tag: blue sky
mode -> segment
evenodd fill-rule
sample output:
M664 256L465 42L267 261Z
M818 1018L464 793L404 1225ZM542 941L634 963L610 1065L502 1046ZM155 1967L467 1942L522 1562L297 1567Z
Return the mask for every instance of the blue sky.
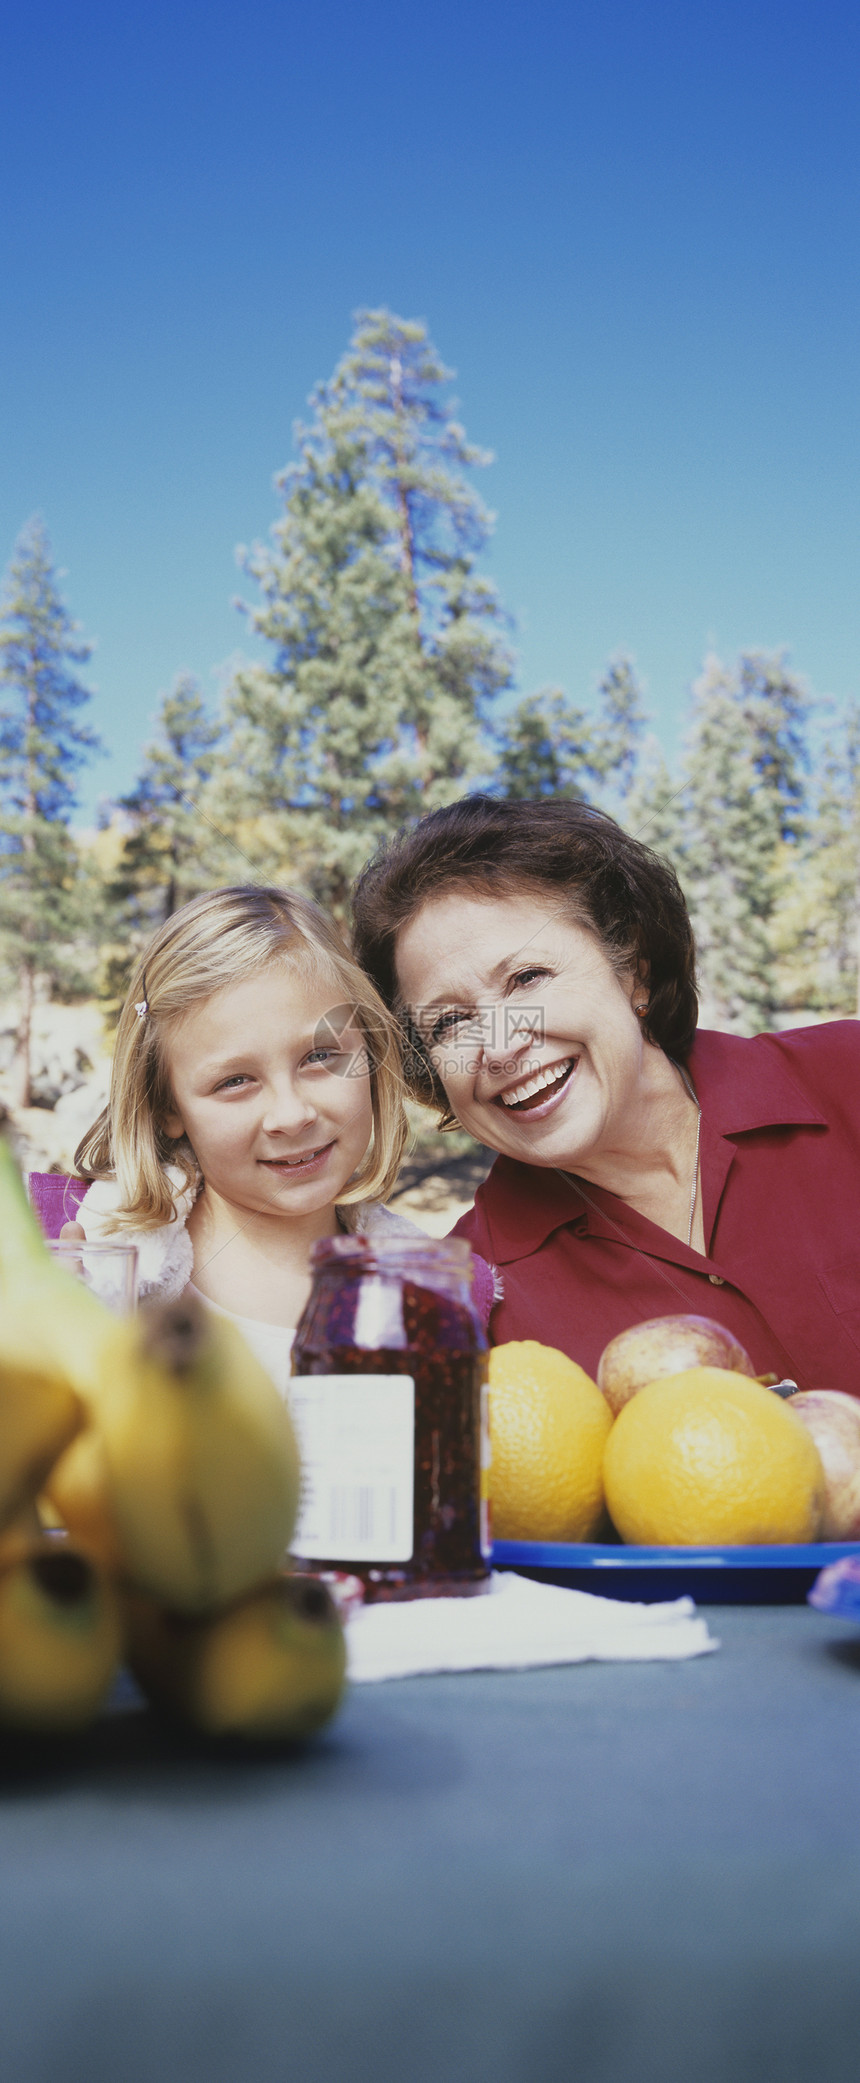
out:
M265 535L277 511L271 482L314 381L331 373L362 303L424 318L456 381L468 434L497 454L479 487L499 518L486 564L515 620L521 691L552 682L587 700L610 652L633 652L663 741L672 750L703 651L783 644L819 694L860 693L858 378L858 81L860 17L853 0L529 0L436 0L420 10L387 0L149 2L146 10L48 0L6 18L0 171L0 271L5 309L0 340L0 562L34 509L44 513L70 606L95 644L93 720L113 750L85 779L81 813L130 784L159 699L181 669L196 672L213 702L229 659L247 645L234 545Z

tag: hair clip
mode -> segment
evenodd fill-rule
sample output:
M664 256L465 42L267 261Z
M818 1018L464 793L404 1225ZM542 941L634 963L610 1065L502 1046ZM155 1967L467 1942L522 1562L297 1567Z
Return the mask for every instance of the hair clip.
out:
M145 999L135 1004L134 1008L139 1021L142 1021L147 1015L149 1009L147 1000Z

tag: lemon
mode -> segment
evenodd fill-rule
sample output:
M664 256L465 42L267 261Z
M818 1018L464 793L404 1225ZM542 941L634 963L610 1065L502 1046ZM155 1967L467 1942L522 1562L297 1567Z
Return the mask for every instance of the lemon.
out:
M489 1361L489 1397L492 1458L490 1478L494 1537L498 1539L566 1542L590 1539L598 1526L604 1506L602 1471L603 1451L613 1420L601 1392L585 1371L559 1350L529 1340L508 1342L491 1350Z
M606 1498L611 1517L623 1541L643 1545L727 1545L803 1543L816 1539L824 1501L823 1465L809 1433L784 1401L748 1377L722 1368L696 1367L648 1384L622 1409L613 1427L603 1460Z

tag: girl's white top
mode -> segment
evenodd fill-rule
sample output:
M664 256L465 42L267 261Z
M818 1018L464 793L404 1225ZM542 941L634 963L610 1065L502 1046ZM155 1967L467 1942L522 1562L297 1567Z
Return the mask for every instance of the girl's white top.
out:
M287 1395L294 1330L228 1311L201 1294L193 1282L193 1246L187 1230L188 1217L196 1197L196 1188L187 1188L184 1175L176 1166L167 1168L174 1202L175 1218L158 1229L114 1231L110 1224L122 1205L118 1185L113 1179L97 1180L89 1188L77 1211L76 1220L81 1224L88 1242L116 1240L137 1245L140 1299L171 1300L189 1289L212 1310L233 1320L283 1395ZM357 1209L356 1228L359 1234L420 1235L419 1227L380 1204L367 1203ZM98 1266L93 1268L91 1285L99 1292Z
M248 1346L269 1374L280 1394L288 1401L291 1369L291 1352L295 1337L295 1330L265 1321L250 1318L222 1308L189 1282L188 1291L213 1312L229 1319L243 1335Z

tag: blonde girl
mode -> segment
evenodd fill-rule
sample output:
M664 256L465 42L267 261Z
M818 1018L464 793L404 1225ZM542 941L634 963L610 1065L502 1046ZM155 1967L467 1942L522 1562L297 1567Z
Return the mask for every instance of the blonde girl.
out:
M282 1387L286 1385L293 1331L309 1291L309 1253L314 1241L337 1230L414 1229L382 1205L395 1182L407 1135L396 1030L374 987L350 956L335 926L315 904L291 890L243 885L211 892L186 905L158 930L136 967L117 1030L109 1104L75 1152L79 1175L91 1182L68 1234L127 1237L138 1245L142 1295L170 1297L190 1288L236 1320Z

